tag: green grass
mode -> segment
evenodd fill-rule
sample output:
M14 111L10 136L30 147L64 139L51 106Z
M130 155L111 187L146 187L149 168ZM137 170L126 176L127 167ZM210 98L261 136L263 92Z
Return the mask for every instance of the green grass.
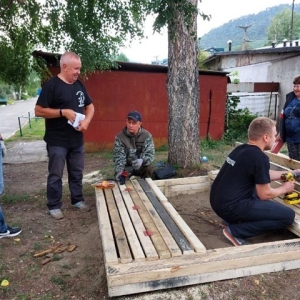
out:
M60 286L61 290L65 290L66 288L66 283L64 279L60 276L52 276L50 279L51 282L59 286Z
M4 194L2 197L2 203L9 204L11 204L23 202L28 202L36 200L34 199L29 195L23 194L25 195L18 195Z
M31 118L29 122L21 129L21 132L17 131L14 135L6 140L7 142L11 142L22 139L23 140L42 140L45 132L45 122L44 118Z

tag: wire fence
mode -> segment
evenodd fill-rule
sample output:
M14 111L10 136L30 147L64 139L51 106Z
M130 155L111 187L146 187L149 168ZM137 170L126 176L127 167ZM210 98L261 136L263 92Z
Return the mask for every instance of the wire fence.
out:
M32 126L32 121L33 119L36 123L38 119L42 119L41 117L37 117L34 112L30 112L30 111L26 114L24 114L20 116L18 116L19 132L21 137L23 136L22 127L22 119L27 119L28 121L29 127L31 130ZM26 121L25 124L27 123Z
M259 116L268 117L276 121L278 114L278 93L233 93L227 97L240 97L240 102L237 107L237 109L243 109L247 108L251 114Z

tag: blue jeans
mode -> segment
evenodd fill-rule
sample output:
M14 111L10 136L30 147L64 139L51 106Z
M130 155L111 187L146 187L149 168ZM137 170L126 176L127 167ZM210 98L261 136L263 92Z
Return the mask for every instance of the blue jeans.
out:
M267 232L267 231L283 229L289 226L293 223L295 217L295 213L292 209L274 201L270 200L265 200L255 199L253 208L249 212L246 216L240 215L238 220L232 220L229 215L223 219L230 224L229 227L233 236L239 238L243 238L243 239L263 234Z
M68 179L69 188L71 195L71 203L74 204L80 201L84 201L83 196L82 188L82 184L84 164L84 145L76 148L68 148L53 146L47 146L47 148L49 159L48 167L47 190L47 198L48 202L47 205L49 210L56 209L60 209L62 205L62 180L65 163L65 161L67 165Z
M3 170L2 155L2 151L1 146L0 144L0 196L3 192L4 187ZM0 207L0 232L5 232L7 229L7 223L6 225L5 221L1 206Z

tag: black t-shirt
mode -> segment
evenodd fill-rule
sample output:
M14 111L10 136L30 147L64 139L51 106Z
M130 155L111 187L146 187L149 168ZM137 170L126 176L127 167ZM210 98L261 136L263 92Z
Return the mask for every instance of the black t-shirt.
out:
M211 206L218 215L233 214L247 214L247 212L254 204L252 200L256 197L256 193L255 184L265 184L270 183L270 177L269 173L270 165L268 156L256 146L252 145L244 144L237 147L230 153L212 185L211 189L210 198Z
M90 105L92 101L87 92L83 84L78 80L72 84L67 84L57 76L54 76L45 83L36 104L46 108L71 109L84 115L86 106ZM70 125L65 117L58 118L53 118L45 119L46 129L44 139L47 144L53 146L57 146L69 148L70 147L78 147L83 145L83 133L76 130Z

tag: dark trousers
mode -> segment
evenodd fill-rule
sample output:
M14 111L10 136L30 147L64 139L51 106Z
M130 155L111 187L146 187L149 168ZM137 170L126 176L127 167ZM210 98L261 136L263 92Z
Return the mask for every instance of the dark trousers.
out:
M62 180L65 163L66 161L67 165L68 179L69 188L71 195L71 203L74 204L80 201L83 201L82 182L83 177L84 161L84 145L76 148L66 148L54 146L47 146L47 148L49 159L48 167L47 190L47 195L48 205L49 210L54 209L60 209L62 205L61 199L62 197Z
M298 144L291 143L287 143L287 145L289 156L290 158L296 160L300 161L300 146L299 142Z
M136 176L138 176L144 179L145 178L151 178L153 171L153 166L151 165L147 165L149 166L140 166L142 167L138 170L133 170L133 171L131 175Z
M263 200L257 199L252 201L254 201L254 205L252 209L250 209L247 215L239 215L238 219L230 217L230 214L226 214L224 220L230 224L229 227L233 236L239 238L247 238L260 235L272 230L276 230L285 228L289 226L293 223L295 217L295 213L292 209L274 201L270 200ZM236 216L239 214L235 211Z

